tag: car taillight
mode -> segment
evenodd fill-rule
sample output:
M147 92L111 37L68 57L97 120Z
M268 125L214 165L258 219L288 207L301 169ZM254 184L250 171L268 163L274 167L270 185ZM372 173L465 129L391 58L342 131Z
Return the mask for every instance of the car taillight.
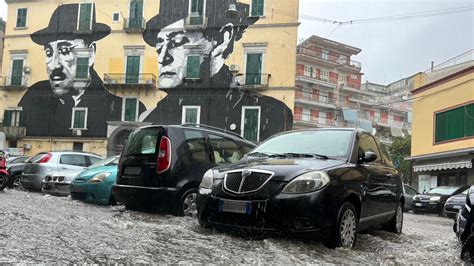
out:
M158 155L157 160L157 172L158 174L162 173L166 171L170 168L171 160L171 144L170 139L164 136L161 139L159 147Z
M52 156L52 154L50 153L48 153L44 155L43 156L38 162L39 163L47 163L50 159Z

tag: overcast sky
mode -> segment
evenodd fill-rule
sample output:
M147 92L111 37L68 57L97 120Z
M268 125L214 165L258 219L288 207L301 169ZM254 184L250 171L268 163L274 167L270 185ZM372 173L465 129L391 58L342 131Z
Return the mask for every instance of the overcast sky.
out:
M382 17L412 13L447 9L474 6L474 0L321 0L300 0L301 24L299 30L299 40L306 38L313 34L360 48L363 51L352 59L362 62L362 72L366 74L363 79L382 84L386 84L428 69L432 61L438 64L464 52L474 48L474 11L446 15L394 21L337 26L330 23L324 23L306 19L304 15L338 21L348 21L367 18ZM4 0L0 0L0 17L7 18L6 5Z

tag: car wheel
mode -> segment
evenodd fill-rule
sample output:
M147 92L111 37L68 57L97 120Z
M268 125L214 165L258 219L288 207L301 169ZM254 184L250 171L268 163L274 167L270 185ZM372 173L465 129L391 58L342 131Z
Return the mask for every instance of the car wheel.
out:
M2 191L7 185L8 179L9 178L5 175L0 174L0 191Z
M397 206L396 210L395 215L386 225L385 223L384 229L389 232L391 232L397 234L401 234L403 226L403 213L401 205L401 203L400 202Z
M22 185L21 182L21 174L15 174L17 175L13 175L9 183L8 187L12 189L19 190L25 190Z
M109 205L113 206L117 205L117 202L113 196L114 195L110 195L109 201Z
M345 202L339 210L336 225L333 230L330 240L325 244L331 248L341 247L346 248L351 248L351 249L355 246L357 235L358 219L356 210L353 204Z
M197 215L197 197L198 193L197 189L190 189L185 192L182 195L179 202L178 208L178 212L177 212L179 216L189 216L196 217Z
M469 236L463 244L463 246L461 252L461 259L465 262L469 262L474 263L474 235L471 234L471 236Z

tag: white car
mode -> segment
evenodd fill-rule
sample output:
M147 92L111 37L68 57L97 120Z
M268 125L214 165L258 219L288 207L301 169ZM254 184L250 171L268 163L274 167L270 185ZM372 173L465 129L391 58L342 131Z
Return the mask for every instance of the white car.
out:
M80 170L73 170L61 172L54 172L48 173L42 183L42 192L45 193L57 196L70 196L70 190L69 186L76 176L83 171L82 169Z

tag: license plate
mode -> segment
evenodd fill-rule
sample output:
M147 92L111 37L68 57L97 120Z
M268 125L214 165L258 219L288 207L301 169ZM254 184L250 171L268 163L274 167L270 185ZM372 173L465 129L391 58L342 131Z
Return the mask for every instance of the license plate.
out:
M415 206L423 206L423 204L421 203L415 203Z
M232 201L220 200L219 202L219 206L218 208L219 212L227 212L245 214L251 214L252 210L252 206L251 202L239 201Z

